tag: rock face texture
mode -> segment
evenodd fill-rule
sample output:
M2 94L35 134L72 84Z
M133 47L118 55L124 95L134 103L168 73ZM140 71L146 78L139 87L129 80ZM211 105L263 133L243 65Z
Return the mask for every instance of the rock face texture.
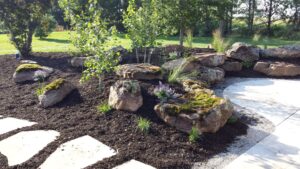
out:
M73 67L84 67L84 62L86 61L87 57L73 57L70 62Z
M158 116L169 125L174 127L183 132L189 133L193 127L197 128L199 133L207 132L210 133L214 133L218 131L222 127L226 124L227 120L232 116L233 108L232 104L227 100L222 99L215 96L212 91L202 90L202 86L196 87L197 83L189 83L194 86L187 87L189 90L194 88L195 90L187 93L177 100L173 100L165 103L161 103L155 106L155 110Z
M227 57L239 60L245 62L253 62L259 60L260 54L260 50L258 47L243 43L239 42L235 43L234 43L230 49L226 51L226 53Z
M54 70L51 68L43 66L36 64L21 64L16 70L13 76L13 79L15 83L21 83L29 81L37 81L49 77L50 75Z
M254 69L255 71L260 72L269 76L288 76L286 77L296 76L300 75L300 65L285 62L261 61L259 63L258 61L254 67Z
M116 74L121 77L128 79L145 80L149 80L162 79L163 77L162 71L160 67L151 65L152 64L124 64L126 65L121 65L117 67L117 69Z
M287 45L289 46L285 46L277 48L266 49L261 51L261 53L262 57L267 58L271 58L288 59L293 59L300 58L300 45Z
M44 108L46 108L54 105L60 102L69 94L75 89L75 86L73 85L69 82L63 79L58 79L52 82L43 89L44 90L42 95L38 96L39 102L40 105Z
M138 82L139 81L129 80L118 80L112 87L111 85L110 91L109 98L108 102L110 106L118 110L123 110L133 112L137 111L143 104L143 98L141 94L141 88Z
M235 61L225 61L225 63L220 67L226 72L236 72L241 71L243 66L241 62Z
M171 71L181 66L182 72L192 72L198 69L203 66L210 67L216 67L221 65L224 64L226 57L224 54L212 53L207 53L205 54L196 54L192 56L191 57L178 59L167 62L166 63L162 65L162 68L168 71Z

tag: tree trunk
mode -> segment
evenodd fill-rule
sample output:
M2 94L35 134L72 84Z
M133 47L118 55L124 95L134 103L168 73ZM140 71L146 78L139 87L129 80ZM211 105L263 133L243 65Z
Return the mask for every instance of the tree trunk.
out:
M137 61L137 63L139 63L139 59L138 48L135 48L136 57Z
M219 22L219 29L222 37L224 37L224 29L225 23L224 19L221 19Z
M180 42L180 46L183 46L184 38L184 30L181 26L180 31L180 37L179 38Z
M269 37L270 37L272 33L271 30L272 19L273 11L273 0L269 0L269 5L268 16L267 29L267 33Z
M144 50L144 63L148 62L147 61L147 47L145 47Z
M248 0L248 7L249 5L248 10L248 35L252 35L253 33L254 16L255 12L255 0Z

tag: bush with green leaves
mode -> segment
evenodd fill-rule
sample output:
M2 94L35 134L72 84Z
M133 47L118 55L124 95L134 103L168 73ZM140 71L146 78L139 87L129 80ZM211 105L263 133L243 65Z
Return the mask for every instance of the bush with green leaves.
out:
M151 126L151 122L148 120L144 118L140 117L139 119L138 117L137 125L138 129L142 132L147 133L149 132Z
M159 85L155 87L154 92L155 96L157 96L160 100L161 102L165 102L175 97L175 91L169 87L169 85L164 84L161 82L159 82Z
M49 13L51 8L54 1L52 0L45 1L43 0L30 0L32 1L24 0L2 0L0 3L0 20L4 22L5 28L9 31L10 35L10 39L12 43L17 49L23 57L29 56L32 50L32 37L37 27L40 23L42 17L47 13Z
M111 111L112 109L112 107L106 102L102 103L101 104L97 106L97 111L102 114L105 114Z
M104 73L110 72L114 70L115 66L119 63L119 55L114 53L112 50L107 50L104 45L111 42L116 41L116 30L114 26L109 27L106 21L102 17L102 9L99 0L80 1L82 0L60 0L59 3L60 7L65 10L66 17L70 22L75 32L71 34L72 43L83 55L90 56L85 63L86 70L84 70L81 82L87 81L93 77L99 77L104 75Z
M196 127L192 127L191 131L189 133L189 141L193 143L197 142L200 137L199 132L199 131Z
M161 10L161 6L162 4L160 0L141 0L141 6L137 7L136 3L139 2L136 0L129 0L129 5L126 12L124 12L123 17L123 23L128 32L127 35L132 42L132 49L135 49L137 60L139 62L138 50L143 48L145 52L144 57L144 62L147 62L147 47L152 47L157 45L156 41L158 37L161 33L161 17L158 12ZM148 58L148 61L152 59Z
M36 29L35 32L35 37L39 37L41 39L45 38L51 33L52 33L55 28L57 23L56 22L56 21L52 15L48 14L44 15L41 19L40 23Z

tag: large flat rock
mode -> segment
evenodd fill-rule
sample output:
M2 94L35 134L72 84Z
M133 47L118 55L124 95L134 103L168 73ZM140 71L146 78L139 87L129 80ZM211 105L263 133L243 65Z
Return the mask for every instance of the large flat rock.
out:
M114 169L156 169L153 167L138 161L134 160L131 160L127 162L118 166L113 168Z
M9 166L12 166L24 163L25 162L31 158L53 141L60 135L58 132L54 131L48 131L38 130L36 131L29 131L21 132L8 138L1 141L0 144L0 153L6 156L7 157Z
M108 158L116 154L116 151L100 142L97 140L87 135L70 141L63 144L52 154L46 160L40 167L40 169L81 169L93 164L106 158Z
M31 122L26 120L24 120L13 118L7 117L9 118L0 119L0 135L6 133L20 128L32 126L32 125L36 124L35 122Z

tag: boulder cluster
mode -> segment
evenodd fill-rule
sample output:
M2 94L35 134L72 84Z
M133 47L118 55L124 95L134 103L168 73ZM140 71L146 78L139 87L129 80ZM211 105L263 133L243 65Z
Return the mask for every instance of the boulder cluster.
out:
M42 86L38 89L36 89L40 92L37 92L38 96L39 103L41 107L46 108L54 105L62 101L66 96L72 92L75 88L71 83L64 79L60 78L59 78L46 85L47 86ZM13 79L15 83L37 82L42 83L54 72L54 69L49 67L39 65L37 62L28 60L22 60L20 65L16 68L16 70L13 75Z

